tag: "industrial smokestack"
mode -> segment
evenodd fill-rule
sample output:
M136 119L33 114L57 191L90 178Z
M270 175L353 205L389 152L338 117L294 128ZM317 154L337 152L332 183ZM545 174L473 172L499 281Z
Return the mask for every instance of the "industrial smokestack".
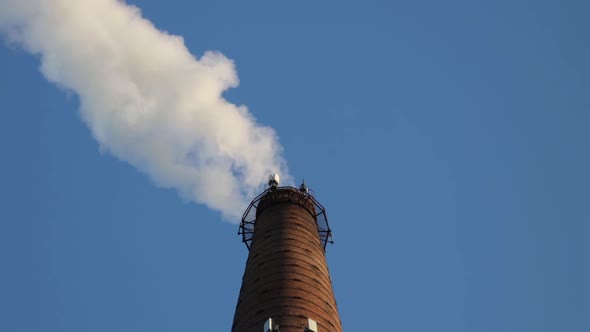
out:
M268 189L254 199L244 214L239 232L249 251L231 332L245 332L276 331L278 326L281 332L300 332L304 331L327 332L341 332L342 330L325 255L325 248L332 238L324 207L308 192L304 183L300 188L282 187L274 184L271 177Z
M117 0L0 0L0 31L9 43L18 45L41 58L41 71L48 80L79 97L81 118L87 124L101 149L127 162L148 175L158 186L176 189L184 197L222 212L227 218L238 220L247 202L263 185L267 173L276 172L287 175L286 168L275 132L270 128L259 125L245 107L232 104L221 96L224 91L239 84L233 61L216 52L207 52L197 60L185 47L182 38L160 31L142 17L138 8Z

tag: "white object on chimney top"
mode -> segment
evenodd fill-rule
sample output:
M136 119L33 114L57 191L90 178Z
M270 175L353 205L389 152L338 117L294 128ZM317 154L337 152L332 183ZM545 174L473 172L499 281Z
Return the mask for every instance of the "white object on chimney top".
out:
M269 185L272 186L278 186L278 185L280 182L280 178L278 174L274 173L269 176Z

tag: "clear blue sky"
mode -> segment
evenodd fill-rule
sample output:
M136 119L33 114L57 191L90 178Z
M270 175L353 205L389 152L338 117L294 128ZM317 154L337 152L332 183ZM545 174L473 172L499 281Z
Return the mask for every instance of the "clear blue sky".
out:
M247 105L260 122L277 129L291 172L299 181L303 176L327 209L336 242L326 253L345 331L467 332L590 331L590 41L590 4L586 1L473 1L337 2L217 1L213 2L134 0L156 27L182 36L193 55L216 49L235 60L242 85L225 94L231 102ZM0 331L20 332L189 331L230 331L247 252L237 235L237 226L221 220L220 214L181 200L174 191L161 189L129 165L102 153L78 116L78 99L47 82L38 71L38 59L14 48L0 47Z

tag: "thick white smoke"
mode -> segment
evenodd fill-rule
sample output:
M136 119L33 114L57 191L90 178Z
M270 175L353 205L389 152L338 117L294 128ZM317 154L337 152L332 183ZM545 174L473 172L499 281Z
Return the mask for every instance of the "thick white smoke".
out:
M41 58L41 71L48 80L79 95L82 119L88 125L103 151L107 151L148 174L159 186L178 189L182 196L222 212L225 217L235 220L242 212L248 197L257 191L271 172L287 173L275 132L270 128L259 125L245 107L231 104L221 96L225 90L239 85L233 62L218 52L207 52L198 60L186 48L181 37L170 35L157 29L141 15L137 8L115 0L0 0L0 31L9 42L20 46Z

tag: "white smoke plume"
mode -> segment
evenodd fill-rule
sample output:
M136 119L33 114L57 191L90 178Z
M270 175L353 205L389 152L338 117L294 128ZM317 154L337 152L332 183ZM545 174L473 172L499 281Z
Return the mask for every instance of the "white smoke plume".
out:
M138 8L116 0L0 0L0 30L9 44L15 44L40 57L42 74L50 81L67 90L75 93L79 98L81 116L102 149L146 173L161 187L177 189L184 197L219 211L229 220L237 220L251 195L258 191L271 172L287 175L286 167L281 155L281 149L274 131L270 128L259 125L245 107L232 104L223 98L222 93L227 89L239 85L233 62L218 52L207 52L197 60L185 47L182 38L160 31L142 16Z

